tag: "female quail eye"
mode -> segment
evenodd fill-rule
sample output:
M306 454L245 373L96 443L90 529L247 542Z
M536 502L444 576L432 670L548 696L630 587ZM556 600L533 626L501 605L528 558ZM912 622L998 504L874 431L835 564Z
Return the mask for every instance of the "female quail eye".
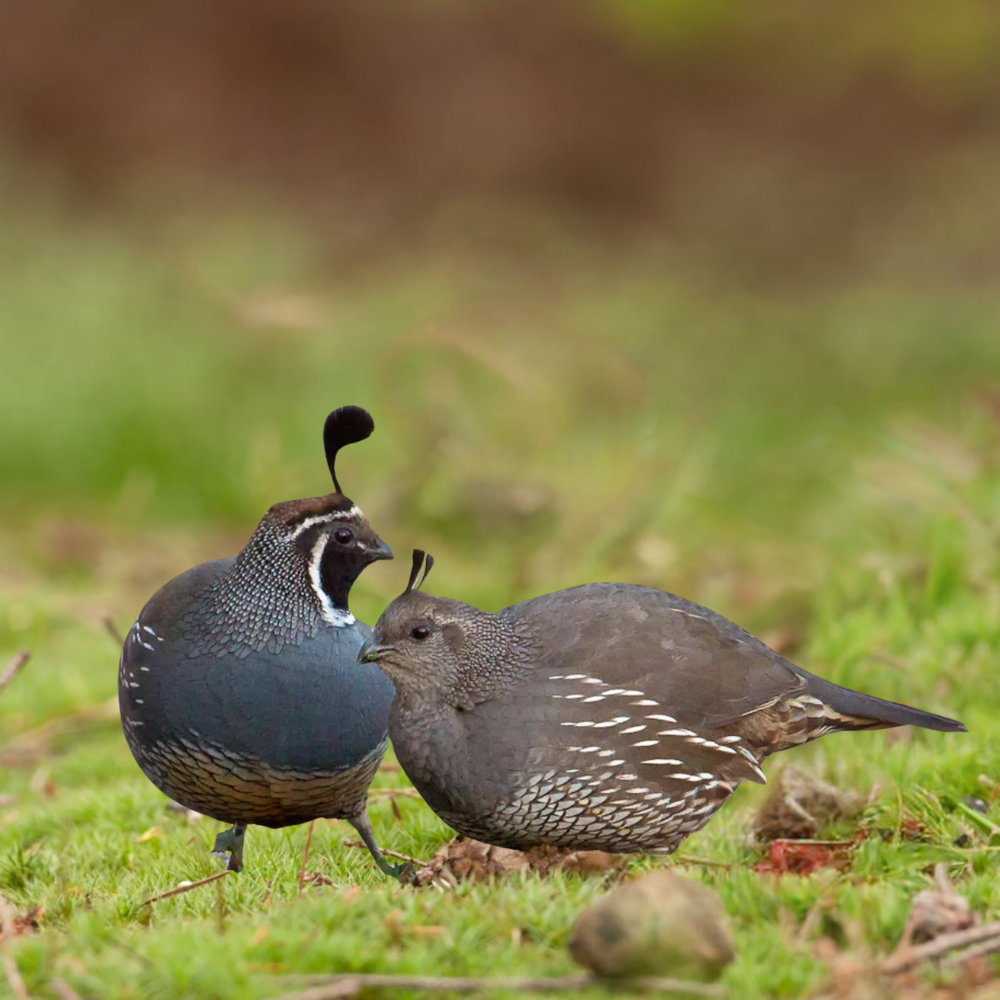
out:
M419 625L414 627L411 633L412 638L422 641L426 639L431 633L431 628L426 625Z
M341 528L336 530L333 534L334 539L340 544L345 545L351 541L353 536L351 531L345 528Z

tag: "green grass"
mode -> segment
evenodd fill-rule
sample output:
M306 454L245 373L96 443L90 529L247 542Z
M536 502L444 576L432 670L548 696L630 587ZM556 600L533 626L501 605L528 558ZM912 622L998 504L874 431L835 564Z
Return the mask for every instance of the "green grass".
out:
M952 805L960 795L990 796L1000 778L1000 560L1000 436L988 394L1000 374L1000 298L929 298L917 290L851 289L770 300L708 287L655 250L543 247L533 262L471 257L447 250L348 276L327 276L320 257L281 227L230 216L146 235L12 208L0 238L0 476L5 527L0 534L0 657L28 646L36 658L0 697L2 740L113 697L118 653L100 621L108 613L124 628L156 586L195 561L239 548L268 504L329 489L318 440L323 417L332 406L355 401L374 410L377 434L342 457L341 480L401 558L368 570L356 590L355 612L370 622L404 583L407 547L419 543L438 557L430 589L495 609L515 599L592 579L629 579L684 593L767 635L792 637L795 660L836 681L963 718L970 735L859 733L834 737L784 757L873 796L850 871L778 878L757 873L746 831L764 790L746 787L680 853L729 864L689 870L718 890L732 919L740 958L725 974L733 997L802 997L819 988L827 968L796 935L813 907L823 908L820 931L847 949L886 952L898 941L911 900L939 859L985 919L1000 911L997 851ZM11 944L32 995L49 996L58 975L87 997L270 997L293 987L278 975L351 971L557 975L572 971L564 946L576 912L607 888L604 878L564 876L414 893L385 882L362 852L343 847L346 824L317 823L310 865L335 883L296 894L306 829L249 832L246 872L146 908L146 897L216 870L206 853L220 824L176 817L134 764L114 721L58 738L53 757L0 775L0 793L17 799L0 810L0 890L19 910L44 905L42 929ZM373 826L385 847L427 858L449 833L422 803L404 798L398 823L384 800L372 804ZM377 787L406 781L383 773ZM632 872L660 863L635 858Z

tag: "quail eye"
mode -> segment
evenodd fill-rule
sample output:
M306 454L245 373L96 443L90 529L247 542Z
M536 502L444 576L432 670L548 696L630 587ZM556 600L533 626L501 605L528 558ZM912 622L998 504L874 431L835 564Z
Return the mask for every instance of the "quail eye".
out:
M341 528L332 533L334 538L339 544L345 545L350 542L353 537L352 533L349 529Z
M427 625L418 625L412 629L411 634L412 638L419 641L425 640L431 633L431 628Z

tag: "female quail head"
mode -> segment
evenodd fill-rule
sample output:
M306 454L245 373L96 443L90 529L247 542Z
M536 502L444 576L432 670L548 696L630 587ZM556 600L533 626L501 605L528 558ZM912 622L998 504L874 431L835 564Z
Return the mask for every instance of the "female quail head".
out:
M348 819L363 837L380 868L393 875L400 871L384 861L375 843L365 809L367 790L386 748L387 717L394 690L385 675L373 667L358 675L356 654L372 630L351 615L348 600L352 584L367 564L393 556L355 504L342 494L335 472L336 453L345 445L367 438L374 427L369 413L358 407L343 407L330 414L324 426L324 447L336 492L325 496L276 504L265 515L247 545L237 556L197 566L168 583L151 598L128 633L120 660L119 697L124 733L134 756L148 778L167 795L194 810L235 825L217 837L215 851L229 853L229 868L240 870L246 824L281 827L324 817Z
M739 627L704 607L652 588L618 583L595 583L538 597L491 614L457 601L425 595L414 584L423 553L416 552L408 589L387 608L358 655L361 663L378 663L396 685L388 728L400 764L431 807L455 830L492 844L523 849L542 844L617 852L669 853L706 822L744 779L764 783L761 763L766 756L832 732L912 725L943 731L965 731L959 722L836 686L790 663Z

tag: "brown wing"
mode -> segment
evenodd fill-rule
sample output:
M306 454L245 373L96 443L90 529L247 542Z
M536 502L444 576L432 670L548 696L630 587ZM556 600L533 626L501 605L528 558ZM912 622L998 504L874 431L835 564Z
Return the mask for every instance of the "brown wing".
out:
M606 682L608 686L640 690L657 702L682 725L698 729L716 729L801 691L807 682L791 664L741 628L712 611L665 592L628 584L598 583L562 591L517 605L506 611L533 640L535 665L539 678L565 677L580 674Z

